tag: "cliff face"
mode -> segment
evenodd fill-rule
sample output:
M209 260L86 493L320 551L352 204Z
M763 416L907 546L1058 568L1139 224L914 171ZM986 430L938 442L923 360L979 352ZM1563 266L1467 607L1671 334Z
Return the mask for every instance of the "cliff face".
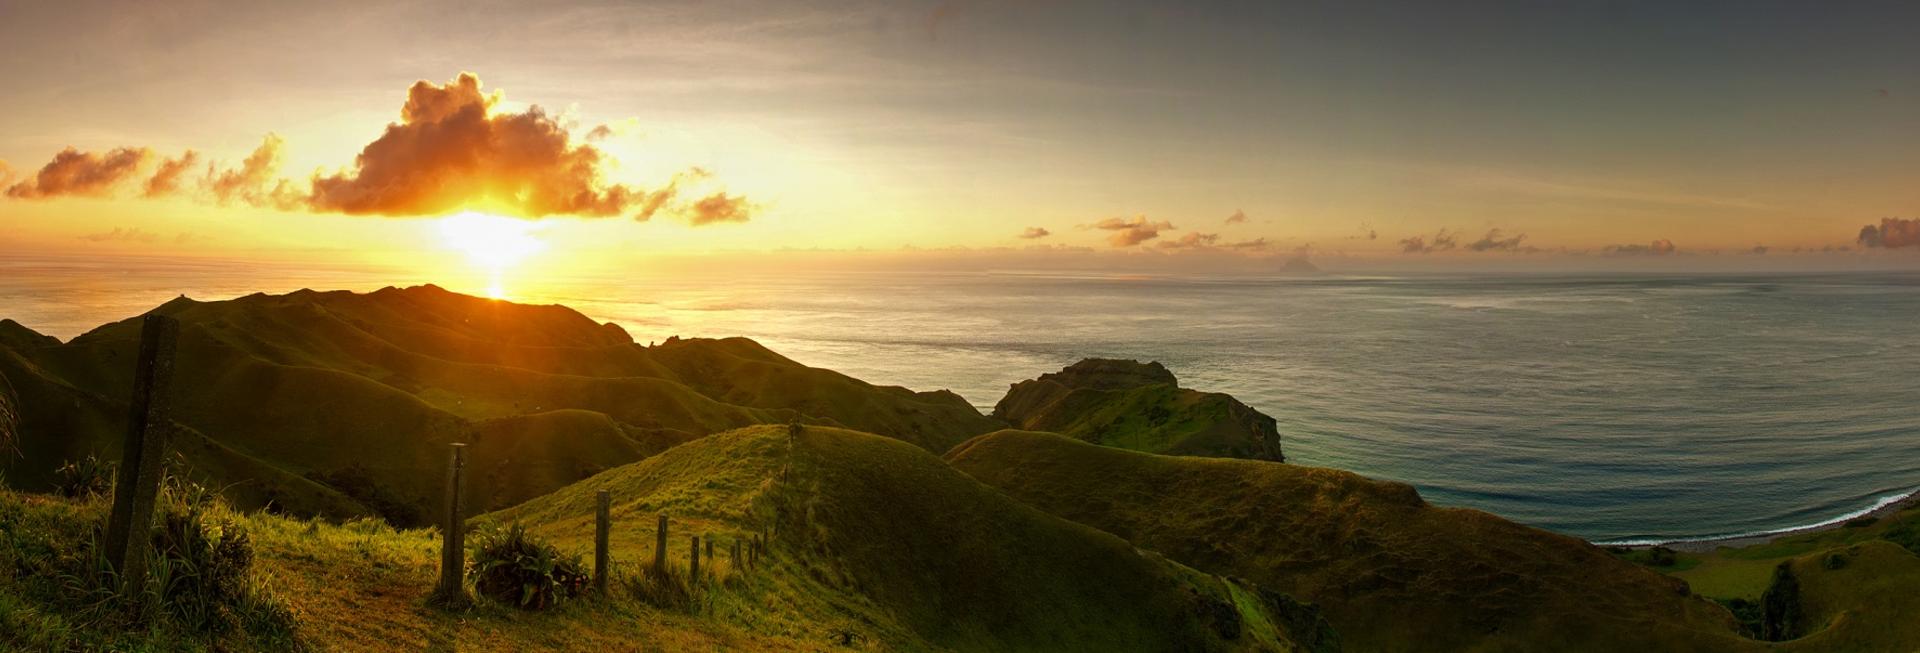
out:
M1179 387L1176 377L1160 363L1107 359L1085 359L1062 370L1013 385L1008 394L996 405L993 416L1023 430L1053 432L1097 444L1153 453L1285 461L1275 420L1226 394L1203 392Z

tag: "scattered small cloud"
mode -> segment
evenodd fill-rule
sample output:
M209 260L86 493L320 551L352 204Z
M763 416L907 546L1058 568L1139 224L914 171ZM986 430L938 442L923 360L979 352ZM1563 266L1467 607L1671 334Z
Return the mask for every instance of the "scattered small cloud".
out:
M749 221L754 207L745 197L728 195L725 191L720 191L694 202L687 213L687 218L690 225L697 226L720 223L740 223Z
M1159 237L1161 231L1176 230L1175 226L1170 221L1150 221L1143 215L1129 220L1118 218L1108 218L1090 225L1092 228L1114 232L1108 238L1110 245L1119 248L1131 247Z
M1053 233L1044 227L1027 227L1019 236L1019 238L1026 239L1039 239L1049 237Z
M1677 249L1671 240L1659 239L1646 244L1631 244L1611 245L1604 248L1602 252L1613 255L1669 255L1675 253Z
M272 207L287 210L298 208L305 202L305 195L289 180L275 178L282 156L283 139L269 132L258 147L245 159L239 167L218 172L209 169L203 185L218 204L227 205L236 202L258 207Z
M1427 254L1451 250L1458 246L1456 235L1443 228L1436 232L1430 241L1424 236L1418 235L1403 239L1399 243L1402 247L1402 252L1408 254Z
M1920 219L1890 218L1883 218L1879 225L1865 225L1860 229L1856 242L1864 248L1883 248L1892 249L1920 246Z
M1225 219L1225 224L1235 224L1246 223L1249 219L1243 210L1237 210Z
M1467 249L1475 252L1502 251L1512 252L1525 251L1521 246L1526 237L1525 233L1517 234L1511 237L1504 237L1501 229L1492 228L1480 239L1467 245Z
M179 192L184 175L199 162L199 154L192 150L187 150L180 157L162 160L156 172L146 182L142 196L149 198L157 198L171 196Z
M147 243L157 242L160 237L156 234L136 227L134 228L115 228L110 231L89 234L78 236L80 240L97 243L110 242L124 242Z
M1195 232L1190 232L1175 240L1161 242L1157 246L1164 249L1187 249L1213 247L1220 238L1219 234L1215 234Z
M153 155L152 150L145 148L118 148L104 154L81 151L70 146L59 153L34 175L6 188L8 198L36 199L66 196L104 197L109 195L123 182L136 176L142 167Z

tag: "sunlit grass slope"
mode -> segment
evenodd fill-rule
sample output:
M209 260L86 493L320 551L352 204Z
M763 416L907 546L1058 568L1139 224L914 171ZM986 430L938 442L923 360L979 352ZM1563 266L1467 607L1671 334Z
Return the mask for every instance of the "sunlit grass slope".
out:
M1714 603L1689 595L1683 584L1621 561L1582 541L1514 524L1482 512L1429 506L1407 485L1370 480L1348 472L1255 461L1159 456L1094 446L1054 434L1006 431L971 439L946 455L950 464L1021 501L1062 517L1099 528L1200 570L1242 577L1320 605L1352 651L1538 651L1743 650L1755 644L1736 636L1731 615Z
M1299 650L1298 641L1331 645L1311 609L1269 592L1187 569L1110 535L1039 512L953 470L929 453L896 440L838 429L810 427L791 442L784 427L756 427L705 437L644 461L615 469L478 521L518 522L577 551L590 547L595 492L605 489L613 496L614 548L623 564L638 565L651 555L656 514L671 516L670 558L685 561L688 534L716 537L723 543L766 526L772 527L775 553L744 593L718 608L754 629L788 634L821 628L844 629L884 650L1170 651L1175 650Z
M476 469L497 481L481 506L501 508L701 435L757 423L802 422L851 426L940 450L995 425L955 394L874 386L834 372L805 367L746 340L676 340L649 348L632 342L624 331L561 306L530 306L477 298L423 286L366 293L304 291L209 302L175 299L154 310L182 320L173 410L196 470L245 506L271 505L302 514L380 514L399 523L414 523L432 505L448 442L470 442ZM63 345L10 322L0 326L0 372L19 393L21 459L7 461L5 471L23 487L43 487L58 464L95 452L116 456L138 340L137 318L98 328Z
M1161 364L1109 359L1085 359L1059 371L1015 384L996 406L992 415L1019 429L1057 433L1096 444L1151 453L1284 460L1275 420L1225 394L1201 392L1179 387L1175 376Z

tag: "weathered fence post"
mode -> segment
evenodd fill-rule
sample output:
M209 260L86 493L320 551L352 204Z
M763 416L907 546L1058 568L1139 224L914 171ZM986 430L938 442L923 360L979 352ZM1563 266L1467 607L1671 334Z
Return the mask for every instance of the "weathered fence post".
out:
M667 570L668 518L663 512L658 517L656 536L656 545L652 571L659 577L665 578Z
M691 536L689 584L699 581L700 576L700 536Z
M179 325L177 321L164 315L150 314L143 318L140 345L129 404L129 419L105 540L108 561L119 574L122 597L137 602L143 598L155 505L163 470L162 464L169 438L170 390Z
M439 582L434 595L437 600L446 605L462 605L470 601L464 590L464 558L463 479L466 456L466 443L450 443L451 452L447 480L443 526L443 547Z
M705 555L710 561L713 559L713 537L708 537L704 539Z
M596 530L595 535L594 585L597 592L603 596L607 593L609 569L610 501L610 492L604 489L597 492Z

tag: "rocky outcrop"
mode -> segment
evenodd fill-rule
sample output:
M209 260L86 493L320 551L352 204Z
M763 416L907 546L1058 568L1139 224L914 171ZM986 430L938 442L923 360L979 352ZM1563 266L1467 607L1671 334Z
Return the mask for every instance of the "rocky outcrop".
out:
M993 416L1023 430L1054 432L1097 444L1153 453L1285 461L1275 420L1228 395L1181 388L1175 376L1160 363L1110 359L1085 359L1059 371L1013 385L1008 393L996 406Z

